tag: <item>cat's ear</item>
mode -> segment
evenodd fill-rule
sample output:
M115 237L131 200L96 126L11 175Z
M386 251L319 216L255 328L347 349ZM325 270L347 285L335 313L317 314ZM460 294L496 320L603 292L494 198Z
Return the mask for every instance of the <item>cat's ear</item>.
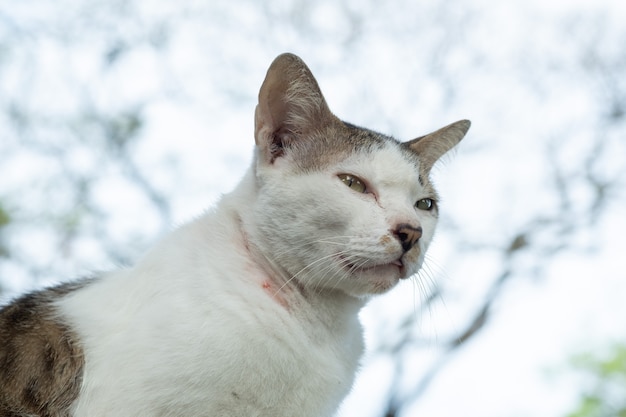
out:
M279 56L274 60L269 69L260 90L255 115L255 138L256 144L270 163L283 154L286 147L294 141L330 122L333 116L327 105L316 80L307 66L300 58L292 54L286 53Z
M470 128L471 122L468 120L461 120L446 126L436 131L403 144L419 156L421 164L421 169L425 172L429 172L434 164L447 152L460 142Z

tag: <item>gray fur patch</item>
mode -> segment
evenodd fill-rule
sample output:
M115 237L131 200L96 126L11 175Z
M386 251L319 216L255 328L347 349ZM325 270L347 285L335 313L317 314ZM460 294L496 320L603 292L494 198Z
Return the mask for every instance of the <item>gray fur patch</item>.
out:
M83 352L71 329L56 317L53 302L67 294L88 284L92 280L84 280L79 282L65 284L24 295L0 309L0 417L34 416L49 417L60 417L69 416L69 408L79 394L81 384L84 362Z
M285 156L290 159L292 165L298 172L305 172L318 171L329 166L334 165L356 153L363 152L368 153L382 148L389 142L399 144L399 142L392 138L367 129L358 127L335 118L332 123L322 127L293 142L285 151Z

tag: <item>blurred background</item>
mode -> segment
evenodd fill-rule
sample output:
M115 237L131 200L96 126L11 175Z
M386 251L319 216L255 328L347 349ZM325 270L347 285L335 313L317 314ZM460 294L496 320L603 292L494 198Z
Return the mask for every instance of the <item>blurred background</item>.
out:
M238 182L252 158L253 116L257 92L273 57L288 50L301 56L314 72L332 110L345 120L408 140L462 118L472 119L472 128L456 152L437 167L433 176L443 198L440 226L425 269L419 276L371 302L363 312L368 351L353 391L338 414L343 417L471 416L490 417L541 416L626 416L626 260L623 254L626 229L626 7L617 0L539 1L441 0L199 1L137 0L0 0L0 300L6 301L20 292L131 263L160 235L205 210Z

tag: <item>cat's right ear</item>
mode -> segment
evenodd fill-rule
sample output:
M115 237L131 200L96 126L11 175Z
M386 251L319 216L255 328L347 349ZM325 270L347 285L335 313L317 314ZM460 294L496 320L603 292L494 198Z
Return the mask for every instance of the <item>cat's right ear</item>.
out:
M417 154L421 162L421 171L427 174L432 168L435 163L447 152L459 143L467 133L471 125L470 120L461 120L444 127L436 131L403 144Z
M316 80L307 66L300 58L292 54L286 53L279 56L274 60L269 69L260 90L255 115L255 141L264 158L268 163L272 163L284 154L285 150L289 145L331 121L333 116L327 105Z

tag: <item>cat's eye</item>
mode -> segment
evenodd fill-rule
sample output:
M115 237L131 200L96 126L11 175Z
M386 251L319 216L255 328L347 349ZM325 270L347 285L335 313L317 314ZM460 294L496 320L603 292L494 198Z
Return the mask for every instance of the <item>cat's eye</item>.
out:
M365 193L367 190L365 183L359 178L355 176L348 174L339 174L338 176L340 180L350 188L355 191L361 193Z
M427 198L423 198L425 199L420 199L415 205L416 208L420 210L429 211L433 209L435 205L435 203L433 199Z

